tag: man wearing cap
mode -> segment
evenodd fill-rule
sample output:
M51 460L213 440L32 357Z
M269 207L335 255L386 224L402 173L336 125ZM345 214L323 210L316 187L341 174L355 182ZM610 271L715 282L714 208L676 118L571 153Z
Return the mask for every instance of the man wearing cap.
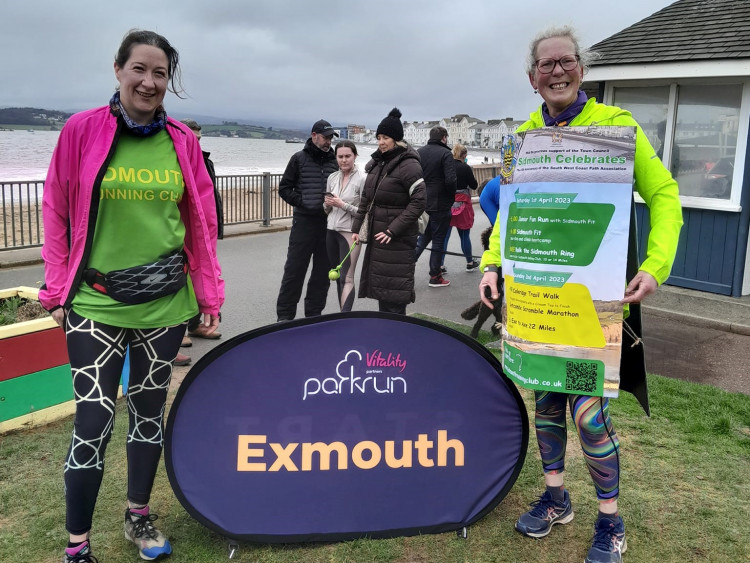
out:
M332 138L337 135L329 122L321 119L313 125L310 137L302 150L292 155L279 185L279 194L284 201L293 206L293 224L290 232L287 257L277 303L277 321L291 320L295 318L304 283L304 279L311 259L313 264L304 301L304 316L309 317L320 315L325 307L329 286L328 274L330 267L326 249L327 218L323 206L327 177L338 169L334 151L331 147Z

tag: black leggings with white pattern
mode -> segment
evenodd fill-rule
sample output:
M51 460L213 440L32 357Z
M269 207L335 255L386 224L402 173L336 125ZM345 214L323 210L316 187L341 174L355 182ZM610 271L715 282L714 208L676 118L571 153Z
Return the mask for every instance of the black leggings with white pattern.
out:
M69 533L77 535L86 533L91 529L93 513L103 475L105 451L113 429L116 398L126 350L130 346L130 372L127 399L129 415L129 429L126 446L128 465L128 500L140 504L148 504L163 445L163 418L173 363L185 331L185 324L151 329L129 329L111 326L84 318L70 310L66 320L66 338L72 373L76 410L72 440L65 462L64 475L67 512L65 525Z

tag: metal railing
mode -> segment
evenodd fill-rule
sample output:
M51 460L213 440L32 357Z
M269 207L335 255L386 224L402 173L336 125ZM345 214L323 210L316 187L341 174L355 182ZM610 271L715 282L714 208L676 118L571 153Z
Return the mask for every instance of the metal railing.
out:
M278 187L282 174L265 174L217 176L217 187L222 197L225 225L259 222L268 227L273 220L285 219L292 217L293 208L281 199L278 194ZM33 181L0 182L0 203L2 210L2 231L0 235L0 251L41 246L43 242L42 205L42 194L44 181Z

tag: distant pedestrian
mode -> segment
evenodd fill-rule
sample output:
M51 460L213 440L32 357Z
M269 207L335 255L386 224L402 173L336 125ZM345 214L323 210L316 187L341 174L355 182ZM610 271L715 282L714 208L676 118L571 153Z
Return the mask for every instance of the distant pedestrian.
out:
M451 208L454 202L456 189L456 173L454 160L450 149L447 145L448 133L444 127L436 126L430 130L428 144L418 149L426 188L426 210L429 216L429 220L425 233L419 237L416 255L417 260L428 244L432 243L430 258L429 287L447 287L451 283L443 277L442 260L445 247L445 238L450 228Z
M327 225L328 229L326 242L331 267L342 263L337 282L337 290L341 311L351 311L355 295L354 275L361 247L358 243L352 247L353 240L352 223L358 209L366 176L356 167L357 147L351 140L341 140L336 144L335 153L339 169L328 177L324 207L328 215Z
M472 169L466 162L468 151L464 145L456 144L452 150L456 170L457 186L454 204L451 209L451 218L450 227L446 236L444 247L447 251L450 235L454 226L457 230L460 238L462 251L466 260L465 270L469 272L476 271L480 265L473 257L470 230L474 223L474 213L472 201L472 190L476 190L478 185ZM444 265L445 254L443 254L441 264Z
M543 103L517 131L521 132L548 126L585 126L595 123L601 126L627 126L637 128L634 169L635 189L650 209L651 222L646 257L639 270L626 286L623 303L639 303L658 288L668 277L675 256L682 219L677 183L659 159L640 126L628 111L599 103L580 90L585 70L592 57L591 53L581 48L573 29L566 27L548 29L536 36L530 45L527 70L531 86L543 97ZM546 536L554 524L568 524L574 516L570 495L564 484L567 433L565 412L569 409L595 489L599 507L592 544L585 559L588 563L619 563L627 546L624 523L619 513L617 500L620 492L620 445L609 414L609 398L535 390L535 425L546 490L516 522L515 529L529 537L540 538ZM485 273L479 285L480 298L489 308L498 305L498 271L501 264L501 229L496 225L490 238L490 249L483 254L482 265ZM623 361L629 348L622 346ZM629 374L623 373L621 383ZM484 293L489 290L491 299Z
M338 135L328 121L320 119L315 123L303 149L292 156L279 184L279 196L293 207L293 222L289 237L287 257L277 303L277 321L291 320L295 318L309 264L312 258L312 269L308 282L304 305L304 317L319 316L325 307L329 285L328 274L330 267L326 246L327 217L323 206L328 176L339 169L331 145L333 137Z
M162 104L167 89L179 95L182 90L177 52L164 37L151 31L131 30L124 38L115 57L114 70L119 86L108 105L76 114L68 120L60 134L47 175L43 197L45 283L38 296L58 324L65 329L76 407L72 439L64 464L66 523L69 538L64 563L95 563L89 538L95 506L103 476L106 448L112 433L118 387L126 351L129 347L130 369L127 403L130 427L127 440L127 507L124 514L124 536L136 545L142 559L150 560L169 555L172 549L165 535L154 526L158 516L150 510L149 503L162 448L165 405L174 362L188 321L200 310L208 333L216 330L225 293L216 254L217 227L213 185L205 166L198 141L186 126L168 117Z
M371 208L369 228L369 238L362 264L359 297L368 297L378 300L380 311L405 315L407 304L415 302L414 278L415 266L415 252L418 229L417 221L425 209L425 189L418 153L404 141L403 125L400 120L402 114L396 107L381 122L376 130L378 148L365 168L367 176L358 211L352 225L353 239L359 242L359 233L367 211Z
M210 152L201 149L206 168L214 186L214 196L216 208L216 213L218 233L218 239L223 239L224 227L223 202L222 197L217 185L214 163L210 158ZM202 140L202 127L193 119L187 118L180 121L184 124L188 126L195 135L199 142Z
M223 201L216 182L216 177L214 165L210 158L210 153L201 149L205 165L212 182L214 189L214 195L216 210L217 230L218 232L217 239L223 239L224 218L223 215ZM188 347L192 346L191 336L199 338L206 338L212 340L221 338L221 333L217 331L208 332L202 322L200 313L188 321L187 334L183 339L180 347ZM202 127L193 119L187 118L180 121L191 129L200 143L202 136ZM175 366L184 366L191 364L191 358L187 355L178 352L175 362Z

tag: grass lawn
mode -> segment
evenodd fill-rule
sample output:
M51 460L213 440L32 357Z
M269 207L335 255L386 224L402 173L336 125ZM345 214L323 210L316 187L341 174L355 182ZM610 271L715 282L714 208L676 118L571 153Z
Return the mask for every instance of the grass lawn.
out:
M611 415L621 443L622 465L620 505L628 536L628 550L623 559L631 562L750 561L750 535L745 525L750 519L750 397L706 386L649 375L652 418L647 418L634 398L626 392L610 403ZM566 473L576 515L571 525L557 526L548 537L538 541L521 536L512 528L517 517L543 489L541 467L533 432L533 414L527 464L506 499L491 513L468 530L468 539L460 539L453 533L386 540L361 540L339 543L274 546L242 544L233 561L244 562L522 562L582 562L590 544L597 504L591 481L581 455L576 435L570 431ZM72 426L72 418L54 424L0 437L0 562L60 562L66 539L62 471ZM135 547L124 539L122 529L126 466L124 446L128 416L123 401L118 402L115 431L108 451L106 469L94 519L92 539L95 554L102 563L138 561ZM159 514L159 527L170 537L175 551L170 561L203 563L228 560L228 542L194 521L175 499L161 463L150 506ZM521 390L530 414L533 410L532 392ZM468 334L469 328L450 325ZM483 343L490 339L489 333L482 333Z

